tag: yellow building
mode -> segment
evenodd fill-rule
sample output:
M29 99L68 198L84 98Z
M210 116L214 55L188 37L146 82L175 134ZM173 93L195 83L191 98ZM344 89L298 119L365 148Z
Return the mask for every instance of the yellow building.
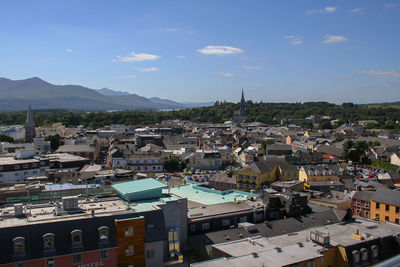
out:
M291 165L284 161L276 161L269 160L265 161L258 161L251 164L246 168L237 171L237 189L243 191L258 190L262 185L270 183L279 180L281 181L298 180L298 172L296 167Z
M386 189L378 189L374 194L371 200L370 209L370 218L382 222L387 221L392 222L398 224L400 223L400 191L394 191Z
M299 179L300 181L309 182L334 181L339 179L339 175L341 175L345 170L340 167L333 165L334 166L312 165L308 165L302 167L299 172Z

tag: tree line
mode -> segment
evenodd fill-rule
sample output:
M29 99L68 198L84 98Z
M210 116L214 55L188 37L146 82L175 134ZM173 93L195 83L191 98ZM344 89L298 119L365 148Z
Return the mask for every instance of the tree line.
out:
M74 127L81 125L90 128L96 128L112 124L139 125L149 125L159 123L164 120L171 120L176 119L197 122L221 123L231 119L235 110L239 109L240 103L223 102L217 101L213 106L207 107L169 111L149 111L131 110L111 112L91 112L60 110L34 110L33 116L37 126L49 126L53 123L60 122L69 127ZM338 105L326 102L282 103L271 103L246 101L246 109L248 114L246 122L259 122L274 126L280 122L274 120L275 116L288 116L292 118L303 118L312 115L330 116L339 120L339 123L350 122L360 120L374 120L378 123L368 124L366 128L377 128L399 130L400 112L400 108L389 106L379 106L359 105L351 103L345 103ZM0 112L0 124L7 125L24 124L26 119L26 111L19 111L17 112ZM328 128L336 126L331 124L327 121L323 121L322 126Z

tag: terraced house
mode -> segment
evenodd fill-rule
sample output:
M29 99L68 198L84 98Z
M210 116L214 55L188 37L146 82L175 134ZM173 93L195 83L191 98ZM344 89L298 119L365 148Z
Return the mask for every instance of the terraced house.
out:
M395 191L384 189L378 189L374 194L371 200L370 209L370 218L382 222L387 221L392 222L398 224L400 223L400 191Z
M263 185L271 183L278 180L283 181L298 180L298 173L297 168L293 166L284 161L262 160L264 161L258 161L251 164L246 168L237 171L237 189L245 191L256 190L260 189Z
M333 181L338 180L340 175L342 175L346 173L346 169L345 168L333 165L334 166L322 165L311 165L309 166L304 166L300 169L299 174L299 179L300 181L309 182Z

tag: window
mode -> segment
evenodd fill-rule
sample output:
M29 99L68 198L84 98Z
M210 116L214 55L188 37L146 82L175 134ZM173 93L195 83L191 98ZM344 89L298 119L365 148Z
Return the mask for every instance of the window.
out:
M155 254L154 250L147 250L146 253L146 257L147 259L151 259L154 258Z
M108 259L109 257L109 250L105 249L106 250L101 250L100 253L100 258L101 260Z
M28 164L23 164L23 168L28 168Z
M222 222L222 226L229 226L230 224L230 220L228 219L223 219Z
M365 213L365 217L363 218L369 218L369 212L367 210Z
M380 217L379 214L375 214L375 217L378 221Z
M353 259L353 263L359 263L360 261L360 254L358 250L354 250L352 251Z
M362 248L360 249L361 255L361 261L366 262L364 261L368 261L368 253L366 248Z
M367 201L365 203L365 207L369 208L370 203Z
M16 262L15 267L25 267L25 263L17 263Z
M400 207L396 207L396 213L400 213Z
M376 203L376 209L380 209L380 203Z
M99 235L99 239L100 243L102 240L103 242L108 241L109 237L109 228L107 226L103 226L98 228Z
M19 255L21 254L25 254L25 238L23 237L17 237L13 239L14 253L15 254Z
M125 229L125 235L126 237L131 236L135 235L134 234L133 227L131 226L126 228Z
M54 259L52 258L48 258L46 261L46 267L54 267L55 266Z
M389 221L389 216L385 216L385 221Z
M14 169L19 169L19 165L14 165Z
M374 258L378 257L379 251L379 250L378 246L374 245L372 245L371 248L372 253L372 257Z
M397 224L399 224L399 219L397 217L395 220L396 225Z
M385 205L385 211L390 211L390 206L389 205Z
M127 245L125 248L126 256L130 256L134 255L134 246L132 245Z
M315 260L312 260L308 262L307 266L310 267L314 267L315 266L314 261Z
M242 216L244 217L240 217L239 221L241 222L239 223L247 222L247 216Z
M190 228L192 233L193 232L196 230L195 224L192 224Z
M44 250L53 250L54 248L54 234L50 233L46 233L48 234L43 235L43 244Z
M80 254L76 254L74 255L73 256L73 264L81 264L82 262L82 255Z
M71 232L72 244L73 247L80 246L82 245L82 231L80 230L74 230Z
M210 226L209 222L205 222L207 223L202 223L202 230L207 230L211 227Z

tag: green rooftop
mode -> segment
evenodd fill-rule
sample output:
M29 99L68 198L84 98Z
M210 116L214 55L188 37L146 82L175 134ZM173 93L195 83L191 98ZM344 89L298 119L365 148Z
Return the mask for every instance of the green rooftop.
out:
M162 189L167 188L166 185L152 178L144 179L126 182L116 184L112 185L112 188L117 191L118 195L125 200L129 202L137 200L142 200L162 197Z
M171 193L180 197L189 199L188 201L196 202L205 205L210 205L224 203L229 202L233 202L235 199L239 201L243 200L247 200L248 197L256 198L258 195L247 192L236 190L231 190L221 191L200 186L197 184L191 183L186 185L178 187L171 187L170 190ZM167 193L167 190L165 188L164 193Z

